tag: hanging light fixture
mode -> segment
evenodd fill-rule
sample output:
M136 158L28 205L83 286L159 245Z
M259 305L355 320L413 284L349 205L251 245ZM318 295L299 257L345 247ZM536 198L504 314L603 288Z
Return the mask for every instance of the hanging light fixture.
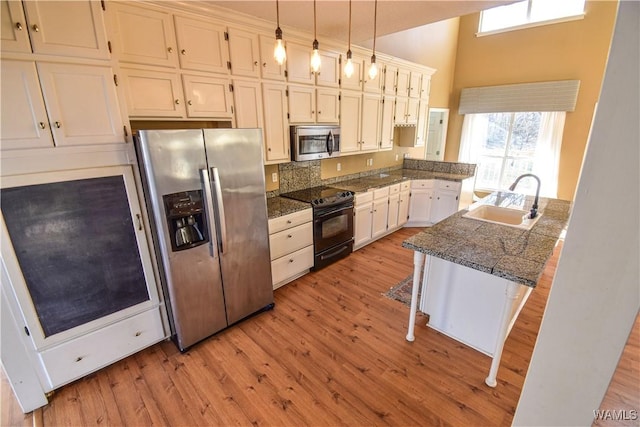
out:
M348 45L348 50L346 54L347 60L344 69L344 73L347 78L349 78L353 75L354 67L352 61L352 53L350 48L351 46L350 40L351 32L351 0L349 0L349 22Z
M282 31L279 25L279 5L278 0L276 0L277 20L277 27L275 31L276 41L274 52L274 58L279 65L281 65L285 62L286 58L286 53L283 42L282 37Z
M314 8L314 40L312 46L313 51L310 63L311 69L316 74L319 70L321 65L321 60L318 49L319 48L319 44L317 40L316 31L316 0L314 0L313 4Z
M375 79L378 73L378 69L376 63L375 49L376 39L377 14L377 0L374 0L374 28L373 49L371 59L371 64L369 69L368 74L371 80Z

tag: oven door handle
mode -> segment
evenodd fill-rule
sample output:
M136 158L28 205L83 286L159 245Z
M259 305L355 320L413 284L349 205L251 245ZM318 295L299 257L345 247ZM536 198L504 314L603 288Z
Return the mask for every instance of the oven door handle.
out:
M320 255L320 259L323 260L333 257L348 249L349 247L348 245L344 245L336 250L329 253L325 253Z
M345 206L346 205L339 206L326 212L320 211L321 212L316 211L316 213L314 216L314 220L324 219L325 218L341 211L354 208L352 204L350 204Z
M335 144L334 136L332 131L329 131L329 133L327 136L326 143L326 147L328 155L331 156L334 150Z

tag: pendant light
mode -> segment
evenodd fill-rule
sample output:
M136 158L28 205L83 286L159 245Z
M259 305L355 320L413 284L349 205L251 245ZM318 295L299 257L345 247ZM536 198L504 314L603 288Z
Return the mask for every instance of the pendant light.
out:
M377 0L374 0L374 31L373 46L373 50L371 58L371 64L369 69L368 74L371 80L375 79L378 73L378 69L376 63L375 49L376 37L377 15Z
M344 69L344 73L347 78L349 78L353 75L354 67L352 61L352 53L350 48L351 46L350 40L351 32L351 0L349 0L349 17L348 50L346 56L347 60Z
M318 73L321 65L321 60L318 49L319 48L319 44L317 40L316 31L316 0L314 0L313 4L314 8L314 40L312 46L313 51L310 63L312 72Z
M277 20L277 27L275 31L276 41L274 52L274 58L279 65L281 65L285 62L286 58L286 53L283 42L282 37L282 31L279 25L279 5L278 0L276 0Z

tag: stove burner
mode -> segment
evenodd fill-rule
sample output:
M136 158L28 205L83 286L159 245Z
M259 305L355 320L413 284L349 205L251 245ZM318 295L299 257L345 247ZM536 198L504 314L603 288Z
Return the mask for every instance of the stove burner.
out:
M341 204L352 202L354 198L354 192L338 188L326 186L319 186L301 190L282 194L280 196L306 202L311 203L314 208L320 208L329 207Z

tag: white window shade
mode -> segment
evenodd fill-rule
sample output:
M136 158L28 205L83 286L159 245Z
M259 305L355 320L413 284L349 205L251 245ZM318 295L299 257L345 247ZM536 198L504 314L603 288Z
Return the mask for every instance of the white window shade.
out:
M459 108L459 114L515 112L574 111L577 99L580 84L580 80L565 80L561 81L554 81L481 87L462 89Z

